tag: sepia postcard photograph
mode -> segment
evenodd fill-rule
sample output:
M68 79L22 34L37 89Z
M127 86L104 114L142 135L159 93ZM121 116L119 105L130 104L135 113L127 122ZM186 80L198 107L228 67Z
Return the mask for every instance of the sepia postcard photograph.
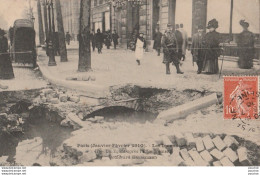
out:
M161 167L246 167L250 175L250 167L255 167L258 175L260 163L260 37L260 0L0 0L0 159L1 175L6 175L18 167L94 167L100 166ZM26 175L18 168L16 173Z

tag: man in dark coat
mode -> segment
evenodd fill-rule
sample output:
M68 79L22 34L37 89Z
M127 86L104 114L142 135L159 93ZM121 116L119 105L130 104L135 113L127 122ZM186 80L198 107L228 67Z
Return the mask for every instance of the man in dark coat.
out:
M241 19L240 24L243 28L243 31L239 34L237 44L238 44L239 52L239 57L238 64L239 68L244 69L251 69L253 66L253 59L255 55L254 46L254 34L248 30L249 24L248 22L244 22L246 21Z
M0 30L0 79L10 79L14 78L13 68L12 65L10 56L8 52L8 41L6 37L3 35L5 35L5 31L1 29Z
M90 38L92 46L93 51L95 51L96 43L95 39L96 41L95 36L95 32L93 29L90 35Z
M205 56L203 64L203 71L205 71L205 73L212 74L216 74L219 72L218 59L219 55L220 57L220 45L219 47L220 41L220 35L216 30L218 27L218 21L215 19L214 19L208 22L208 24L207 29L208 27L209 31L205 36L205 46L204 48L205 52Z
M66 39L67 44L70 45L71 35L70 36L69 32L67 32L65 37Z
M107 47L107 49L110 49L111 43L111 37L110 30L109 30L106 32L105 33L104 37L105 35L105 44Z
M97 33L95 35L96 46L98 49L98 53L101 54L102 52L102 50L104 39L103 35L100 31L100 29L97 29Z
M159 56L160 56L161 44L162 33L160 32L158 28L156 28L154 36L154 42L153 49L155 49L157 51L158 55Z
M116 49L116 47L118 44L119 35L118 35L116 30L115 29L112 35L112 40L114 44L114 49Z
M163 63L167 64L166 65L166 74L170 74L170 63L172 63L176 66L177 74L183 74L183 73L180 69L179 64L180 66L180 60L178 59L178 55L177 53L178 49L178 45L177 40L173 31L172 30L172 26L173 25L169 24L167 25L167 29L165 33L162 38L162 44L164 55Z
M183 39L182 34L179 30L179 24L176 24L175 32L176 40L177 38L178 48L178 59L181 60L182 56L182 51Z
M204 52L203 52L204 36L205 38L204 30L203 26L199 25L198 28L198 33L194 34L192 39L191 52L191 53L193 57L193 62L196 62L198 67L198 69L197 73L200 74L202 72L203 64Z

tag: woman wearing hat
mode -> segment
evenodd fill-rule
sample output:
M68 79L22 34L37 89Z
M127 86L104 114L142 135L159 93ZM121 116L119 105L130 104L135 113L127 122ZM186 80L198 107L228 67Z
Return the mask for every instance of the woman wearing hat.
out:
M1 29L0 30L0 79L10 79L14 78L13 68L12 65L9 53L8 52L8 41L6 37L3 35L5 35L5 31Z
M244 21L246 20L242 20L241 19L240 24L243 28L243 31L239 34L237 44L238 44L239 52L239 57L238 64L239 68L244 69L250 69L253 67L254 49L254 34L248 30L249 25L250 24Z
M216 30L218 27L218 21L215 19L214 19L208 22L207 30L208 28L209 30L209 31L205 36L205 56L203 64L203 71L205 71L205 73L212 74L217 74L219 70L218 62L218 58L220 55L220 45L219 47L220 41L220 35Z

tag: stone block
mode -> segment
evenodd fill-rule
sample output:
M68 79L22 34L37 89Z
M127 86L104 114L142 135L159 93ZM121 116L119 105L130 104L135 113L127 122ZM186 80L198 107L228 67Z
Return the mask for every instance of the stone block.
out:
M196 166L196 165L190 156L188 159L184 161L184 165L189 166Z
M58 104L59 103L59 99L57 98L52 98L50 101L51 104Z
M197 137L199 138L195 138L196 146L198 152L202 152L201 151L205 150L205 148L201 137Z
M241 147L237 150L238 158L239 158L239 162L244 166L250 166L251 165L250 161L248 157L248 153L246 148L245 147Z
M45 96L54 92L53 89L47 88L48 89L43 89L42 92Z
M169 146L174 145L172 143L166 135L163 135L162 137L163 145Z
M228 157L225 157L220 160L220 161L223 166L234 166L234 164L230 161Z
M59 97L60 102L67 102L68 98L69 97L65 94L60 94Z
M80 99L78 96L70 96L69 99L69 101L77 103L81 100Z
M185 146L187 143L187 142L183 134L181 133L176 133L175 136L176 142L179 147Z
M67 119L65 119L61 121L60 125L64 127L69 127L70 125L70 121Z
M210 153L213 157L219 160L223 158L224 156L224 154L220 151L217 149L213 149Z
M222 166L221 162L219 161L215 161L214 163L213 161L213 166Z
M226 147L226 145L223 141L219 136L217 136L212 140L214 144L217 148L218 149L221 151L225 149Z
M89 162L95 160L97 157L95 152L91 151L87 152L83 153L84 154L80 157L80 161L83 162Z
M228 148L223 151L223 152L225 156L229 158L232 162L234 162L238 160L238 155L237 157L236 151L235 153L232 149Z
M223 139L224 142L227 146L228 147L232 148L233 150L238 148L239 143L237 141L234 137L230 136L225 136L224 141Z
M189 149L196 148L196 143L195 138L194 138L192 133L186 133L184 134L187 142L187 148Z
M172 156L175 157L180 156L180 148L178 147L173 147L172 150Z
M47 102L47 98L43 97L44 98L41 98L40 102L42 103L46 103Z
M174 156L176 157L172 156L171 158L172 166L181 166L184 162L184 160L179 156Z
M212 141L212 140L209 135L206 135L206 136L202 138L205 148L209 151L213 150L214 149L214 145Z
M200 153L200 154L203 159L207 162L209 163L213 162L213 158L207 150L205 150Z
M187 149L183 148L185 149L181 149L180 152L181 157L186 161L190 159L189 153L188 153Z
M94 120L95 119L97 122L101 122L105 119L104 118L103 116L95 116Z
M190 150L189 152L188 150L189 154L193 160L196 166L208 166L209 164L204 160L203 159L198 152L194 150Z

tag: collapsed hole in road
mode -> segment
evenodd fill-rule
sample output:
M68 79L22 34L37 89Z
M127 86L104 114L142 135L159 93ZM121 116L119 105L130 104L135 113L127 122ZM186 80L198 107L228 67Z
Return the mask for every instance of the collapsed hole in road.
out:
M147 121L152 122L156 117L158 115L150 112L142 111L137 111L133 109L121 106L114 106L110 107L106 107L96 111L87 116L89 118L97 116L103 116L105 120L105 121L112 122L125 122L134 123L138 122L140 123L144 123Z

